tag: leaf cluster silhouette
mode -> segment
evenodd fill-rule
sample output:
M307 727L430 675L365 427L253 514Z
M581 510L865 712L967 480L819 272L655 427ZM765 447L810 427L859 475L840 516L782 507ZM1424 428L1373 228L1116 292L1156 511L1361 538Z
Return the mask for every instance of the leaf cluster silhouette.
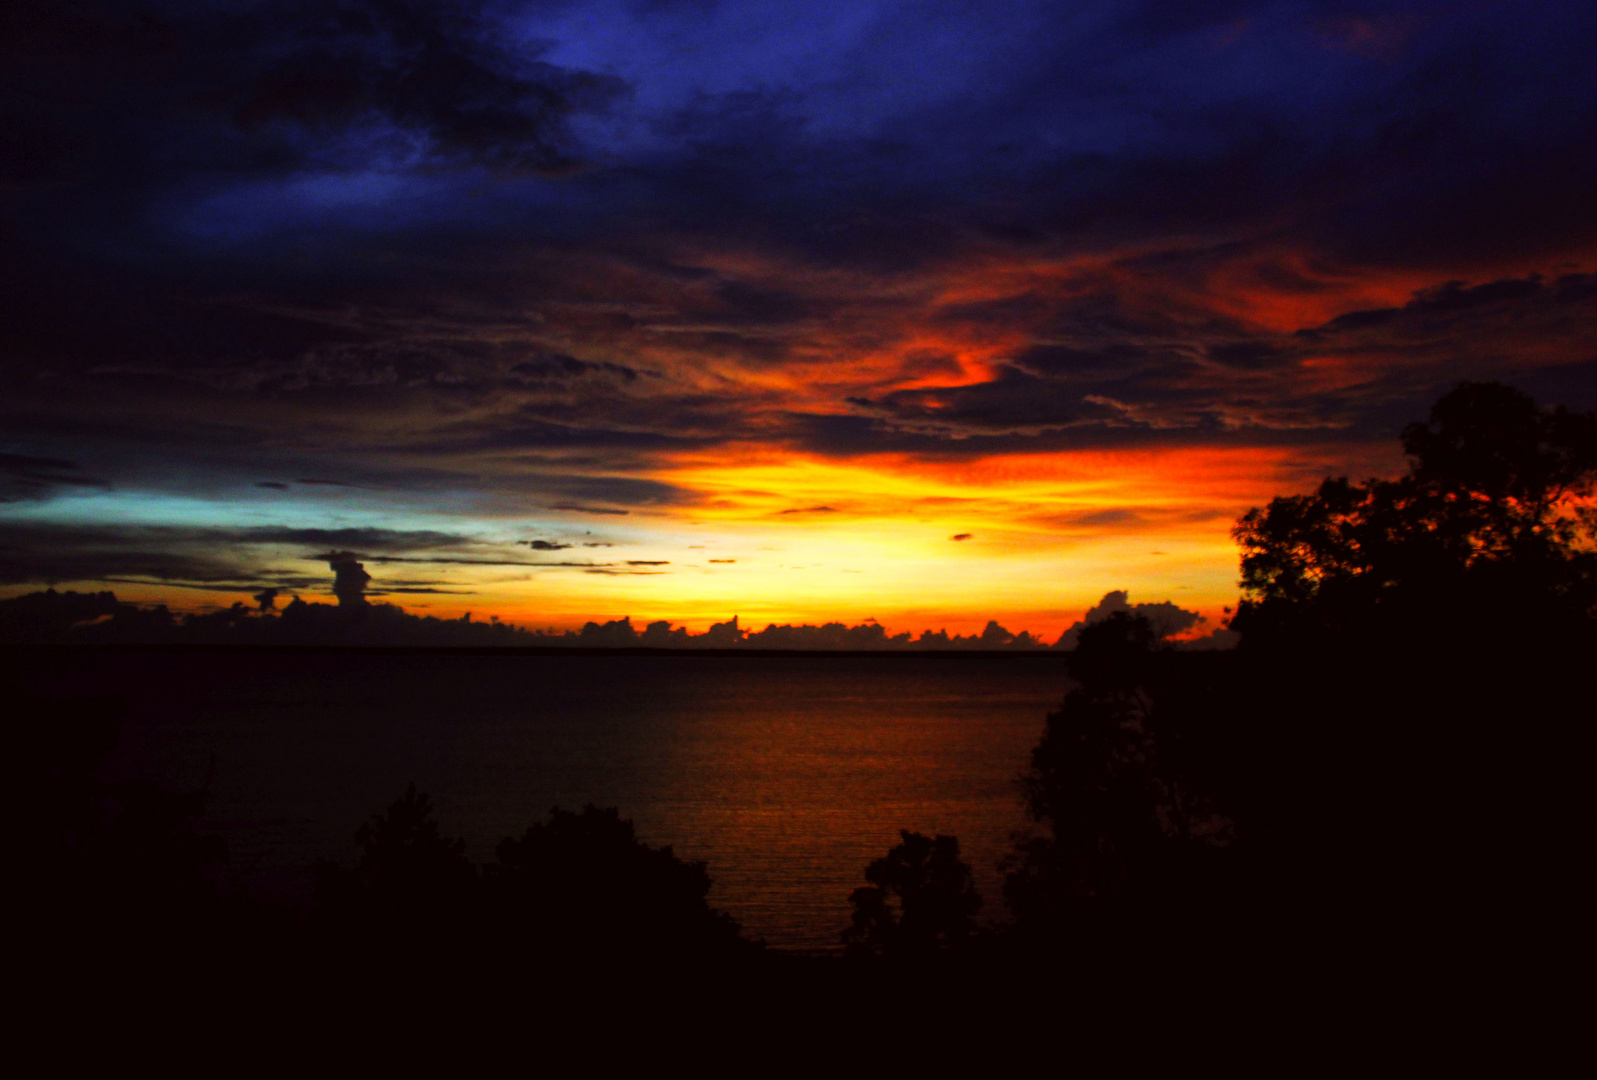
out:
M1408 425L1401 438L1412 465L1404 477L1353 484L1345 478L1329 478L1311 495L1281 497L1241 518L1234 533L1241 549L1243 600L1232 626L1256 647L1274 642L1305 647L1351 635L1450 640L1509 626L1555 636L1588 633L1597 609L1597 508L1590 502L1597 471L1597 414L1539 409L1527 395L1497 383L1464 383L1436 403L1427 422Z
M970 867L960 859L957 838L945 835L931 837L901 829L901 843L867 866L864 874L869 884L854 891L849 899L853 907L851 925L842 936L852 953L900 961L925 961L940 952L968 945L977 933L975 917L983 902L973 886Z
M353 867L321 864L313 923L333 939L385 953L398 941L428 957L493 953L557 967L727 960L750 949L731 917L708 907L710 879L704 864L680 861L669 846L656 848L637 841L632 823L621 818L617 809L587 806L579 813L552 808L549 821L533 823L522 835L501 840L494 860L478 868L467 857L463 841L442 836L429 797L412 786L396 802L362 826L356 837L361 856Z

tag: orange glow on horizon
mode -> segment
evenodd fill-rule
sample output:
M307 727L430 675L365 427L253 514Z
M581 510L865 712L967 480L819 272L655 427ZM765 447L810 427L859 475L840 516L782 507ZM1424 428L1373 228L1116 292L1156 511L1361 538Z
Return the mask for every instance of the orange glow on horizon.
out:
M628 615L637 626L662 618L697 631L738 614L744 626L878 619L892 632L947 629L952 633L979 633L989 619L1052 639L1111 589L1128 588L1137 602L1169 599L1206 615L1211 630L1236 598L1236 552L1229 530L1241 512L1326 471L1329 454L1270 448L1046 453L943 463L890 454L843 461L749 449L730 462L717 455L679 461L653 475L701 495L696 504L655 511L651 522L674 541L652 552L670 560L668 570L643 576L591 577L564 590L553 576L539 577L535 591L503 593L493 609L510 621L561 627Z
M478 564L433 553L405 561L428 564L426 582L373 558L373 590L402 589L382 598L421 613L563 629L630 616L636 626L663 619L697 632L737 615L747 625L879 621L892 631L979 633L989 619L1052 639L1111 589L1129 589L1133 602L1171 600L1216 622L1237 596L1237 554L1229 532L1239 514L1334 475L1393 475L1403 466L1396 442L1293 445L1302 430L1333 430L1342 421L1307 398L1389 395L1393 376L1491 376L1587 354L1591 330L1549 302L1533 335L1511 327L1440 350L1447 331L1420 318L1396 331L1371 330L1381 319L1325 325L1348 312L1401 307L1451 279L1431 272L1341 268L1311 252L1210 246L1198 243L1060 256L976 246L955 260L900 275L808 267L759 253L701 250L679 261L715 272L669 280L593 255L562 267L591 294L627 300L554 300L536 334L539 348L568 347L590 367L619 366L627 378L599 422L617 431L686 436L654 445L712 448L596 450L528 444L437 458L440 473L514 475L541 468L586 480L655 482L665 494L598 519L544 499L477 517L441 512L427 525L485 534L502 552ZM1136 316L1156 385L1139 403L1073 390L1146 432L1206 430L1181 411L1197 400L1228 437L1255 431L1274 446L1196 445L935 457L886 452L828 456L806 449L803 421L880 415L911 434L923 422L955 456L966 437L1064 431L1074 418L1006 425L1004 410L960 418L961 398L945 392L993 381L1033 346L1093 351L1093 320L1064 332L1059 314L1076 300ZM448 422L458 428L537 412L539 402L581 414L581 389L483 397ZM574 565L536 564L513 545L554 528L603 531L604 554ZM729 320L718 279L797 297L796 316L750 327ZM119 596L186 610L229 606L238 594L150 583L118 583ZM1217 346L1232 340L1285 345L1284 359L1267 370L1221 364ZM306 581L327 575L326 564L297 551L273 557ZM381 443L407 438L412 418L396 416L389 430L360 433ZM1056 377L1040 367L1014 380L1025 389ZM492 332L526 345L523 325ZM1077 400L1062 392L1061 415Z

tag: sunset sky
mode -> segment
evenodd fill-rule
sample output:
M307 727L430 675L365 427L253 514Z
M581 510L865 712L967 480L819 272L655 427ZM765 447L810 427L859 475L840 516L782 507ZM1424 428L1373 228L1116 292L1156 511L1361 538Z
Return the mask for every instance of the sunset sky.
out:
M353 551L372 575L371 593L412 611L563 628L624 616L686 624L879 620L894 630L976 632L990 619L1052 639L1111 588L1220 617L1237 596L1236 516L1330 474L1392 474L1402 467L1396 432L1462 379L1502 379L1548 403L1597 408L1597 5L1571 2L772 2L698 0L10 2L0 22L0 597L55 586L196 610L232 604L267 586L330 603L329 552Z

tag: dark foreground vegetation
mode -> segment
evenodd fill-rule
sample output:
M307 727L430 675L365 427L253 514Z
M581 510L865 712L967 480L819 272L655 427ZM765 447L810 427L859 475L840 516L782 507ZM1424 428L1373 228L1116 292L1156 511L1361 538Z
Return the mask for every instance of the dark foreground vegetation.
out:
M1032 830L1017 838L1006 868L1007 921L986 924L955 838L910 834L865 870L839 956L806 958L765 949L708 906L706 868L639 842L615 810L560 811L501 843L492 862L476 866L437 828L426 796L411 789L361 829L357 864L321 867L314 908L291 913L218 888L221 845L191 831L200 798L96 778L114 736L114 701L16 701L14 762L24 779L25 923L39 957L37 984L62 1002L123 1008L171 988L282 1000L448 1004L481 995L503 1003L557 998L576 1012L685 1009L709 1016L827 1001L856 1020L887 1004L976 1009L996 996L1068 1013L1066 1002L1157 994L1178 1010L1221 1009L1234 1024L1355 999L1371 1009L1469 1008L1547 987L1577 967L1588 905L1591 683L1597 652L1597 525L1589 499L1597 465L1597 417L1544 410L1504 386L1464 384L1403 435L1413 465L1405 478L1352 484L1340 479L1250 513L1237 525L1245 598L1232 623L1243 639L1235 652L1173 652L1150 621L1125 612L1083 629L1069 665L1077 685L1049 720L1022 783Z

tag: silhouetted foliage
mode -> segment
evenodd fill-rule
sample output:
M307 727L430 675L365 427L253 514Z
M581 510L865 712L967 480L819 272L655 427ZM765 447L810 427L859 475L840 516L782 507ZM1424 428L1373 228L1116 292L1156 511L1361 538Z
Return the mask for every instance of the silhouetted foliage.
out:
M706 898L712 883L703 863L678 860L669 846L655 848L637 841L632 823L621 818L617 809L587 806L579 814L552 808L550 821L533 824L521 837L504 839L497 848L497 860L485 868L486 882L496 918L538 950L573 949L584 955L725 955L742 944L735 921L709 907Z
M1145 617L1120 612L1083 629L1069 668L1079 684L1049 718L1022 782L1027 811L1039 829L1019 842L1006 878L1005 897L1018 924L1026 933L1050 935L1071 929L1073 923L1156 904L1189 903L1195 865L1232 839L1232 823L1184 777L1179 755L1166 749L1179 735L1169 729L1164 701L1154 669L1162 638Z
M1409 425L1402 434L1411 469L1396 480L1326 480L1313 495L1277 498L1239 521L1244 600L1231 626L1242 633L1242 649L1217 667L1212 700L1160 691L1155 724L1225 749L1224 762L1209 754L1200 774L1237 820L1236 886L1253 902L1255 941L1273 933L1296 943L1307 961L1330 965L1380 962L1400 952L1431 969L1463 976L1524 953L1516 939L1555 923L1547 915L1574 902L1566 867L1578 838L1578 770L1590 739L1576 718L1590 710L1584 673L1597 640L1597 523L1590 500L1597 473L1597 416L1545 409L1501 384L1465 384L1439 399L1426 422Z
M429 798L412 786L390 807L361 826L355 838L362 854L353 870L326 864L318 867L318 915L344 932L376 937L394 949L460 936L477 898L478 874L464 854L464 841L442 837Z
M354 868L321 865L315 919L342 946L354 946L385 965L431 962L448 958L457 963L514 962L578 970L602 962L606 967L710 962L737 957L749 948L731 918L710 908L706 899L711 883L704 864L683 862L667 847L655 848L637 840L633 825L612 808L585 807L579 814L553 808L549 822L537 822L517 838L505 838L498 846L496 860L479 868L467 858L463 841L442 836L429 798L411 786L400 799L362 826L356 837L362 853Z
M901 830L901 843L890 849L886 856L869 864L864 874L870 885L855 889L850 898L853 905L852 923L842 936L850 952L898 960L922 960L969 943L977 930L974 918L983 903L974 888L969 866L960 859L957 838L940 834L930 839L919 833Z
M1588 501L1597 472L1597 414L1545 411L1520 392L1496 383L1466 383L1436 402L1428 423L1410 424L1402 435L1412 468L1404 478L1352 484L1345 479L1327 479L1313 495L1281 497L1243 517L1234 532L1242 551L1243 600L1233 624L1248 647L1321 641L1356 633L1446 640L1496 622L1564 634L1597 616L1597 514Z

